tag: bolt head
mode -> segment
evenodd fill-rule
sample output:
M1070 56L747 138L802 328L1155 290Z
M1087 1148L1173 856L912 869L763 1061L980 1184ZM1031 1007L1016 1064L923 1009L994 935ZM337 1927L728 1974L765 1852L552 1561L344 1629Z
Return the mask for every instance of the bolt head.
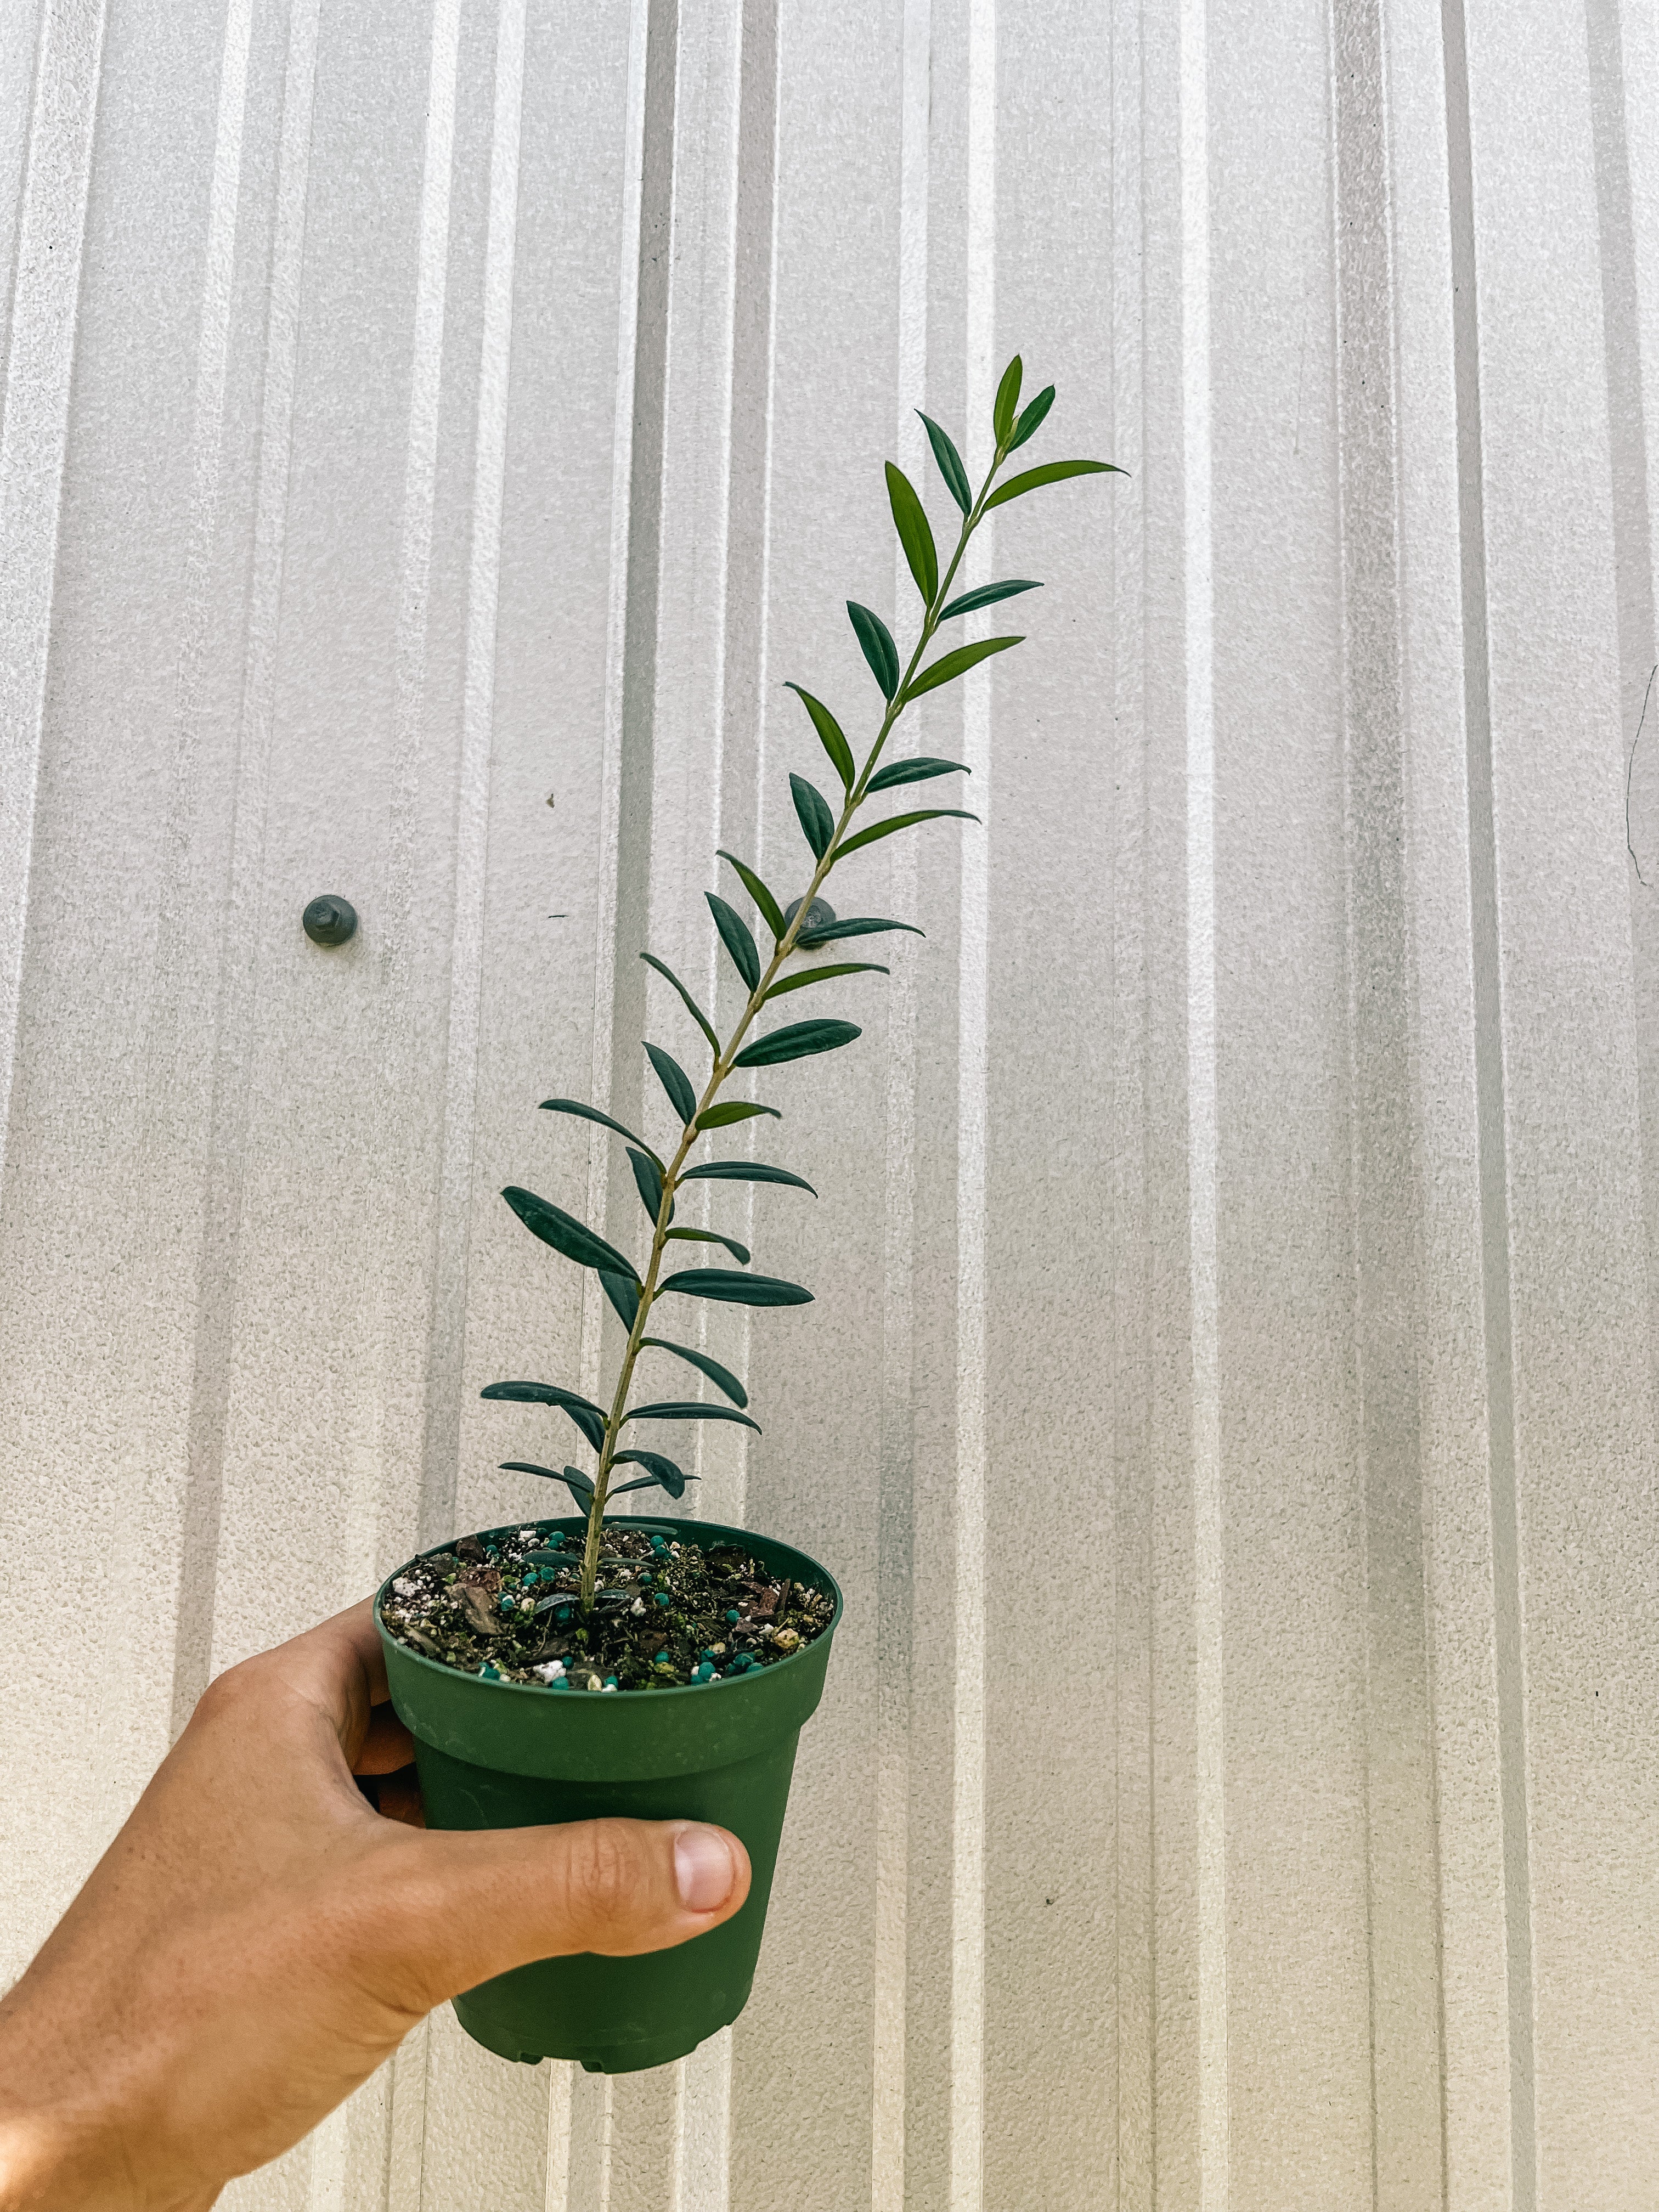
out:
M349 902L337 895L323 895L309 902L302 915L302 927L308 939L322 947L332 948L348 942L357 928L357 915Z
M826 927L836 919L835 910L823 898L814 898L805 915L802 928L808 930ZM783 911L786 929L792 923L801 904L800 898L791 901Z

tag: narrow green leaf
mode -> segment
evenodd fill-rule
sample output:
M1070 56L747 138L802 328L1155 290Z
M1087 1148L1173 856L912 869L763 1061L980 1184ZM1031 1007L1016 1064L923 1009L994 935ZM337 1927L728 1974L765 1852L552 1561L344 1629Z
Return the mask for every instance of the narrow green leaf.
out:
M994 405L994 432L999 445L1007 445L1014 428L1023 373L1021 356L1016 355L1008 365L1000 381Z
M891 971L883 963L836 963L804 969L786 976L771 986L765 995L764 1003L806 986L859 972L878 972L887 975Z
M712 892L704 894L726 951L748 988L752 992L758 983L761 968L757 948L747 925L727 902Z
M885 463L885 475L895 527L909 568L925 605L930 606L939 588L939 568L937 550L931 526L918 495L906 476L891 462Z
M681 981L663 962L649 952L642 952L639 957L672 984L705 1036L716 1060L720 1054L720 1041L708 1018Z
M773 1183L800 1188L817 1196L816 1189L802 1178L789 1171L744 1160L708 1162L686 1170L680 1180L705 1179Z
M644 1048L671 1102L684 1123L691 1122L696 1112L696 1094L689 1079L675 1060L664 1049L647 1042Z
M761 1115L781 1119L781 1111L769 1106L747 1102L732 1101L720 1103L707 1109L697 1117L696 1127L698 1133L705 1133Z
M775 896L757 873L731 853L720 848L718 856L726 860L733 866L776 940L784 933L785 926L781 909Z
M600 1273L599 1280L607 1297L626 1328L631 1330L637 1315L640 1303L640 1286L634 1278L611 1273Z
M872 610L849 600L848 610L856 636L868 664L885 697L890 701L897 690L900 676L900 663L896 647L887 627Z
M609 1495L615 1497L634 1491L659 1486L677 1499L684 1495L688 1480L699 1479L694 1475L688 1477L676 1463L661 1455L642 1450L629 1450L614 1454L611 1464L638 1464L648 1469L645 1477L611 1487Z
M594 1491L592 1480L574 1467L558 1470L527 1462L500 1462L501 1471L521 1472L565 1484L570 1491L580 1510L585 1513L590 1510Z
M1009 479L986 502L987 512L1043 485L1091 473L1127 473L1115 465L1089 460L1075 460L1044 465Z
M1054 400L1055 388L1051 385L1042 391L1019 415L1009 447L1010 451L1016 449L1028 441L1044 420Z
M835 818L823 796L806 780L791 772L789 781L795 809L805 836L816 858L822 860L834 836Z
M488 1386L480 1394L483 1400L541 1404L565 1410L595 1451L602 1448L606 1417L602 1408L580 1395L558 1387L528 1382L507 1382Z
M976 588L951 601L940 611L940 622L974 611L1034 588L1042 588L1040 583L1024 580L1012 580Z
M740 1066L770 1066L837 1048L855 1040L862 1032L859 1025L836 1019L811 1019L784 1026L744 1048L737 1056L734 1065Z
M850 790L857 773L850 746L836 720L829 708L799 685L789 682L785 687L795 691L805 705L823 744L846 790ZM775 933L781 935L781 927Z
M964 515L970 512L973 503L971 489L964 465L954 443L940 426L921 411L917 411L927 429L933 455L947 489Z
M647 1337L641 1340L641 1345L661 1349L674 1354L701 1371L739 1407L746 1407L749 1401L746 1390L738 1377L721 1364L702 1352L667 1340Z
M813 1294L797 1285L776 1279L721 1268L684 1270L667 1278L659 1287L663 1292L673 1291L715 1301L760 1308L811 1303Z
M637 1280L632 1264L614 1247L572 1217L526 1189L510 1186L501 1192L508 1205L532 1233L561 1254L580 1266L616 1272L631 1282Z
M1024 641L1022 635L987 640L954 649L917 676L906 694L907 702L961 676L986 659Z
M925 933L915 926L879 918L852 918L822 926L797 938L797 949L808 949L845 938L897 931L925 936Z
M915 811L893 817L876 824L849 841L843 848L843 855L878 841L896 831L927 820L953 817L977 822L981 817L964 810L952 809L928 809Z
M921 781L948 774L972 772L963 764L934 757L916 757L894 762L878 771L871 780L866 788L869 793L902 785Z
M580 1117L607 1127L639 1146L661 1169L662 1164L642 1139L609 1115L580 1102L559 1097L541 1102L540 1110L550 1110Z
M641 1200L650 1219L654 1224L661 1210L663 1190L662 1177L659 1164L630 1146L628 1154Z
M735 1240L720 1233L689 1228L676 1228L667 1231L667 1241L684 1241L717 1244L726 1248L741 1265L747 1266L752 1257L749 1249Z
M760 1425L747 1413L725 1406L717 1406L703 1401L665 1401L635 1407L623 1415L624 1422L648 1419L716 1420L741 1425L760 1432Z

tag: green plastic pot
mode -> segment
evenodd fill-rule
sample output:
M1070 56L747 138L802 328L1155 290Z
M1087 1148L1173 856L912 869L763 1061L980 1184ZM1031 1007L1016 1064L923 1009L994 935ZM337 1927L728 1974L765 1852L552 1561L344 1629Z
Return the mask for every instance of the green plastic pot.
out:
M738 1834L750 1854L753 1880L745 1905L724 1925L672 1949L622 1959L587 1954L537 1961L493 1978L454 2000L454 2009L466 2033L495 2054L530 2063L556 2057L607 2075L638 2070L680 2058L741 2013L752 1985L800 1729L818 1705L842 1599L832 1576L805 1554L768 1538L708 1522L630 1521L627 1524L685 1543L739 1543L767 1568L830 1595L835 1608L829 1628L795 1654L763 1669L697 1686L597 1695L562 1693L462 1674L415 1652L389 1634L380 1616L392 1577L375 1597L393 1709L412 1734L428 1826L440 1829L487 1829L558 1823L606 1815L707 1820ZM572 1517L480 1532L486 1545L532 1524L541 1535L580 1534L586 1523Z

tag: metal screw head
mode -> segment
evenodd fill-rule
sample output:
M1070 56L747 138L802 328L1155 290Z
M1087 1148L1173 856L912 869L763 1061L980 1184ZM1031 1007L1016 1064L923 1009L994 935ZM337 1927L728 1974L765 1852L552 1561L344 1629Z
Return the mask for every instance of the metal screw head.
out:
M826 927L836 919L835 910L823 898L814 898L806 914L803 925L804 931ZM801 904L800 898L795 898L784 908L785 929L792 923Z
M302 915L302 927L308 939L322 947L336 947L347 942L355 933L357 925L357 915L349 902L337 895L321 895L310 902Z

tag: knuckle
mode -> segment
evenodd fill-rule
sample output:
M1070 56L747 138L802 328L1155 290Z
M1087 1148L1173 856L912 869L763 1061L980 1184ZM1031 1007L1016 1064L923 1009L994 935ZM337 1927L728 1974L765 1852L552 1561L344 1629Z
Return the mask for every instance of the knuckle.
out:
M650 1897L649 1873L635 1832L625 1823L601 1819L577 1825L569 1838L567 1866L568 1894L573 1919L589 1929L603 1929L638 1912Z

